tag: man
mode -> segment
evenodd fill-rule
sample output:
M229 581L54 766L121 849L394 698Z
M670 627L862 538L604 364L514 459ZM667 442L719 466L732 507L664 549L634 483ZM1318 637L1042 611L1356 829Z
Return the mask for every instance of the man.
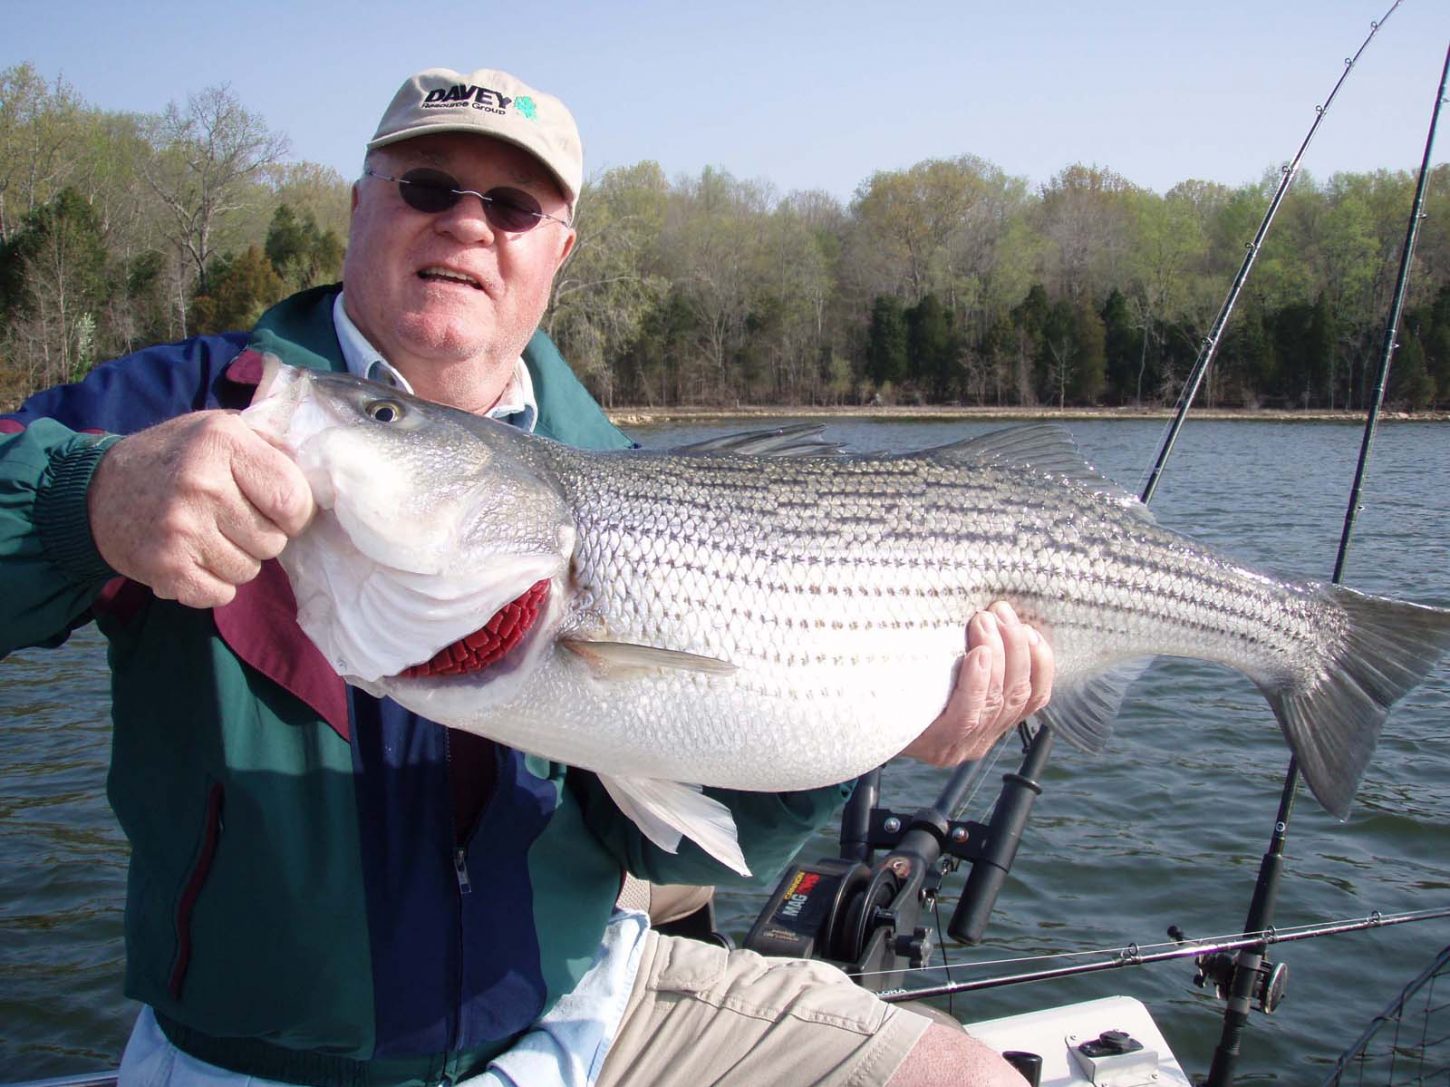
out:
M647 843L589 775L450 730L344 686L297 629L290 590L273 559L312 516L312 496L296 465L236 419L255 389L262 350L297 365L349 370L586 447L627 446L537 329L555 273L571 251L583 160L573 119L561 103L502 72L429 70L407 80L383 117L355 189L343 287L304 292L268 311L255 330L151 349L97 368L83 383L38 394L0 427L0 580L5 618L1 648L55 643L93 618L111 641L115 728L109 796L132 845L127 912L127 992L145 1005L123 1063L122 1083L279 1081L309 1083L566 1082L1012 1083L1016 1073L964 1035L883 1005L824 966L767 960L649 934L637 914L611 912L622 869L662 882L725 883L732 875L688 843L671 856ZM1010 725L1046 702L1053 670L1050 648L1001 604L971 620L958 680L947 708L905 753L944 765L981 753ZM732 809L751 868L768 878L841 803L842 788L781 795L713 791Z

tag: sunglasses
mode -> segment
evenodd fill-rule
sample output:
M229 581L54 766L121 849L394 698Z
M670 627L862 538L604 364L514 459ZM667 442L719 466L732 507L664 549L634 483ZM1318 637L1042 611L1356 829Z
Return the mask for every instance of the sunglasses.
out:
M365 175L384 181L397 183L402 200L411 208L424 214L439 214L452 208L465 196L475 196L481 200L485 217L491 228L509 233L525 233L546 219L567 227L571 225L568 221L544 212L536 198L523 190L507 187L492 188L485 193L461 188L455 178L439 170L424 168L411 169L399 177L389 177L366 167Z

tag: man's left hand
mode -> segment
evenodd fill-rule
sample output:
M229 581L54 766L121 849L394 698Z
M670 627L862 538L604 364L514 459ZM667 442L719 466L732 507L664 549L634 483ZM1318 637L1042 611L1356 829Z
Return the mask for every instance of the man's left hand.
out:
M961 662L954 689L942 713L901 753L936 766L950 766L983 756L1004 732L1043 707L1050 697L1054 674L1054 658L1050 644L1037 630L1021 622L1009 604L1000 601L973 617L967 627L967 651Z

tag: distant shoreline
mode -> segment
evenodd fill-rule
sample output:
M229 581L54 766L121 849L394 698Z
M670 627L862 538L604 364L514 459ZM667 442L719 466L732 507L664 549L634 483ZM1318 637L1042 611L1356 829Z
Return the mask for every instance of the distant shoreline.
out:
M1175 415L1172 408L1088 408L912 406L740 406L731 408L711 407L618 407L605 410L612 423L622 426L760 418L876 419L894 421L1054 421L1134 419L1167 420ZM1282 409L1223 409L1195 408L1191 413L1194 418L1264 422L1290 422L1364 424L1365 411L1286 410ZM1450 412L1413 413L1382 411L1381 422L1450 422Z

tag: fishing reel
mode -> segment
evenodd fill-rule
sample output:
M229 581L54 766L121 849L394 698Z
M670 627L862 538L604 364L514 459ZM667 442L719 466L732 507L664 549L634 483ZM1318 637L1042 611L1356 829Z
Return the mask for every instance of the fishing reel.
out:
M1261 956L1255 965L1245 966L1239 963L1239 955L1224 951L1211 951L1194 957L1195 972L1192 981L1198 988L1207 988L1211 985L1218 1000L1229 1000L1233 992L1236 971L1249 968L1254 974L1249 993L1253 1005L1264 1014L1273 1014L1287 994L1289 968L1287 963L1273 963ZM1167 931L1170 938L1182 944L1187 938L1180 926L1172 925Z
M887 834L895 838L889 856L876 866L846 857L821 859L813 863L794 865L787 871L747 937L744 946L765 955L816 958L835 962L872 991L900 986L907 968L919 968L928 964L934 948L931 933L921 922L923 911L933 908L943 874L957 862L932 862L941 855L934 833L915 826ZM879 822L900 824L900 816L882 811Z
M879 807L879 769L860 778L841 819L841 856L791 866L785 873L746 938L744 946L765 955L819 958L837 963L867 989L882 991L902 986L906 971L927 966L935 949L932 930L923 922L937 904L944 878L964 861L972 867L961 899L946 930L955 941L971 944L979 942L1016 852L1033 803L1042 790L1037 780L1052 745L1052 732L1042 727L1033 734L1023 733L1026 755L1017 772L1008 774L992 815L987 824L950 819L975 781L972 763L956 770L935 803L908 815Z

